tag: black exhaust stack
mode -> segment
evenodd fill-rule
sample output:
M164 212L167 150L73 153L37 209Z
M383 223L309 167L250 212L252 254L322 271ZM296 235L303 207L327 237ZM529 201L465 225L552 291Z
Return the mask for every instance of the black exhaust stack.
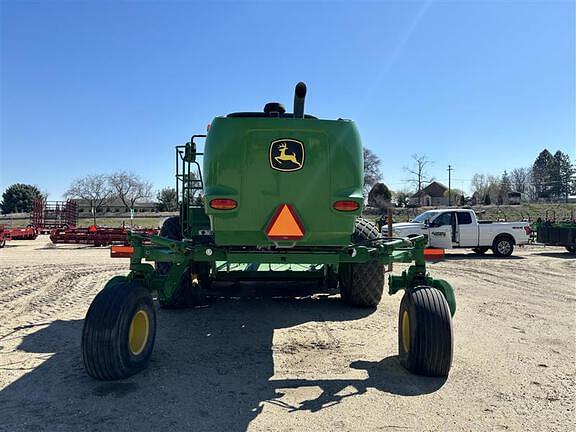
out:
M300 82L295 86L294 105L294 118L304 118L304 108L305 98L307 90L305 83Z

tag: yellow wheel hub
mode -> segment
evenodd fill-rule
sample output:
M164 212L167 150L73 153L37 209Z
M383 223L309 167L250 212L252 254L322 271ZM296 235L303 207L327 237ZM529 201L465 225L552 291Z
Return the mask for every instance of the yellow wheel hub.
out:
M132 354L136 356L142 353L147 343L149 336L149 331L150 325L148 313L140 308L134 315L131 322L129 332L129 348Z
M404 310L402 316L402 340L403 348L405 352L409 352L410 350L410 323L408 311Z

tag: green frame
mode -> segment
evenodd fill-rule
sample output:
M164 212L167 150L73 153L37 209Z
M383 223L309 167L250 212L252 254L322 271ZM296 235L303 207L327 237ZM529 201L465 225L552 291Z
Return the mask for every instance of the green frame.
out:
M424 251L428 239L423 235L409 239L380 240L372 245L351 245L346 247L320 250L310 249L280 249L265 251L248 250L243 251L227 247L221 247L210 244L200 244L185 240L181 241L172 240L157 236L149 236L131 233L128 238L133 250L130 260L130 273L127 278L139 280L149 291L156 291L160 300L167 301L174 295L183 275L194 263L210 263L215 270L217 262L257 264L297 264L330 265L336 268L339 264L375 262L386 264L415 262L400 276L389 275L389 295L424 284L441 290L449 305L451 314L455 315L456 303L453 289L449 283L440 279L434 279L427 273ZM255 280L306 280L323 279L324 271L319 269L315 271L295 271L273 272L241 271L226 272L223 279L231 281L246 279ZM155 261L173 263L166 275L159 274L150 263Z

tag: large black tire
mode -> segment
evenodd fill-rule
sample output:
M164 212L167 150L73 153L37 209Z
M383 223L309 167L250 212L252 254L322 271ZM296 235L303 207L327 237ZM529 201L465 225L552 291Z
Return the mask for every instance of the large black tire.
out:
M507 257L511 255L514 249L514 242L513 238L507 235L501 235L496 237L494 241L492 246L492 250L495 256L500 257Z
M474 253L478 254L479 255L484 255L489 249L489 247L477 247L472 249Z
M159 234L160 237L168 238L168 239L180 241L183 237L182 236L180 221L180 216L174 216L166 219L162 225ZM164 275L168 273L171 267L172 263L168 262L158 262L158 260L155 264L156 271L160 274Z
M336 289L338 286L338 273L334 271L334 266L327 264L329 265L325 265L325 270L324 283L326 288L331 289Z
M375 261L364 263L347 263L339 265L339 272L340 292L343 302L349 305L364 307L376 307L379 303L382 296L384 285L384 265ZM380 235L374 224L362 218L357 218L355 228L355 232L352 237L352 242L357 243L378 238Z
M146 368L153 350L156 328L156 318L151 295L140 283L132 281L110 281L102 291L95 297L85 317L82 336L82 353L84 365L88 374L97 380L114 380L126 378Z
M174 309L192 307L202 305L206 303L205 291L210 289L211 284L209 263L196 263L184 272L176 291L168 301L159 300L160 307L167 309ZM160 236L173 240L183 240L179 215L165 219L160 231ZM155 262L155 268L158 273L164 275L170 271L172 263L168 262ZM194 278L198 283L193 283Z
M195 263L192 267L187 269L182 276L180 283L174 294L169 300L165 301L159 299L159 304L161 308L168 309L178 309L206 305L206 292L211 288L210 269L209 263Z
M400 305L398 329L399 358L402 365L409 371L415 374L436 377L447 377L451 368L453 353L453 335L452 324L449 306L440 290L426 286L418 286L405 292Z

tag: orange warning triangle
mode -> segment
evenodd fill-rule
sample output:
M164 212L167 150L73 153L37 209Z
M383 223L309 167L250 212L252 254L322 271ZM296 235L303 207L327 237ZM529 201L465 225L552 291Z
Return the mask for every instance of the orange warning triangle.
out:
M283 204L277 209L268 226L266 229L266 233L269 238L275 240L296 240L301 239L304 235L304 230L293 208L287 204Z

